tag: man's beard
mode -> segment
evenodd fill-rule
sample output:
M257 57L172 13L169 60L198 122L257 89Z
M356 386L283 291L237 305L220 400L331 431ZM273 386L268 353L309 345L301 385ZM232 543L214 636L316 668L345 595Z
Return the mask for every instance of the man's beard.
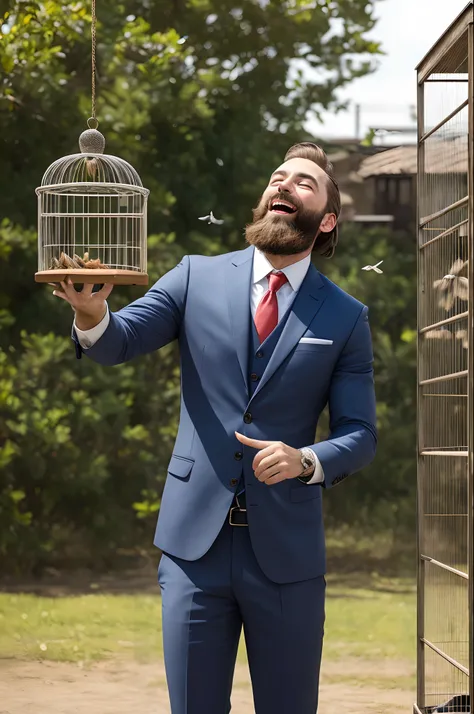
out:
M277 192L266 202L261 201L253 211L253 223L246 226L245 236L248 243L255 246L265 253L272 255L292 255L304 252L310 249L319 231L321 223L326 211L316 212L305 209L300 201L284 192ZM286 200L298 209L293 218L288 218L270 210L271 204L276 199Z

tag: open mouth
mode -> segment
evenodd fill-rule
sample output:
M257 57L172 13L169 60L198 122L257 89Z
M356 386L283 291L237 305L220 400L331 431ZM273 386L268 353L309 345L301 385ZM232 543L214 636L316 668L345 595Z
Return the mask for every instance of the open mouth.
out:
M270 211L275 213L282 214L294 214L298 209L292 204L286 201L283 201L279 199L276 199L271 202Z

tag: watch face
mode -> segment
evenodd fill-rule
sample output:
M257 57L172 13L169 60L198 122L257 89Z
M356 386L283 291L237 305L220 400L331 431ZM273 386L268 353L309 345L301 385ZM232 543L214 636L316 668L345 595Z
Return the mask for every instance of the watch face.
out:
M305 470L311 467L312 466L312 462L308 457L304 456L303 458L302 456L302 464Z

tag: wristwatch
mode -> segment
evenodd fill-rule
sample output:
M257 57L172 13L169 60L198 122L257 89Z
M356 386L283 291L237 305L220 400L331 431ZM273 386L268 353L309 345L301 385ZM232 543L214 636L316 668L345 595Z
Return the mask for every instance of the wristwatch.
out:
M301 455L301 459L302 473L297 479L305 483L309 482L312 479L316 465L316 458L314 453L311 448L306 447L299 450Z

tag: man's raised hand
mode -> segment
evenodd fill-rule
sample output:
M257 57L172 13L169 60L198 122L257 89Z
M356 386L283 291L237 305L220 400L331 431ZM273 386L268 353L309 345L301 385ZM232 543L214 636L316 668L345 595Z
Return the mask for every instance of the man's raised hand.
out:
M113 289L113 283L106 283L99 291L93 293L93 283L88 283L84 284L80 292L76 290L72 281L67 276L65 280L60 282L61 290L57 288L53 291L53 295L67 301L71 306L75 312L75 322L77 327L81 330L86 330L91 329L101 322L105 315L107 310L106 301Z

